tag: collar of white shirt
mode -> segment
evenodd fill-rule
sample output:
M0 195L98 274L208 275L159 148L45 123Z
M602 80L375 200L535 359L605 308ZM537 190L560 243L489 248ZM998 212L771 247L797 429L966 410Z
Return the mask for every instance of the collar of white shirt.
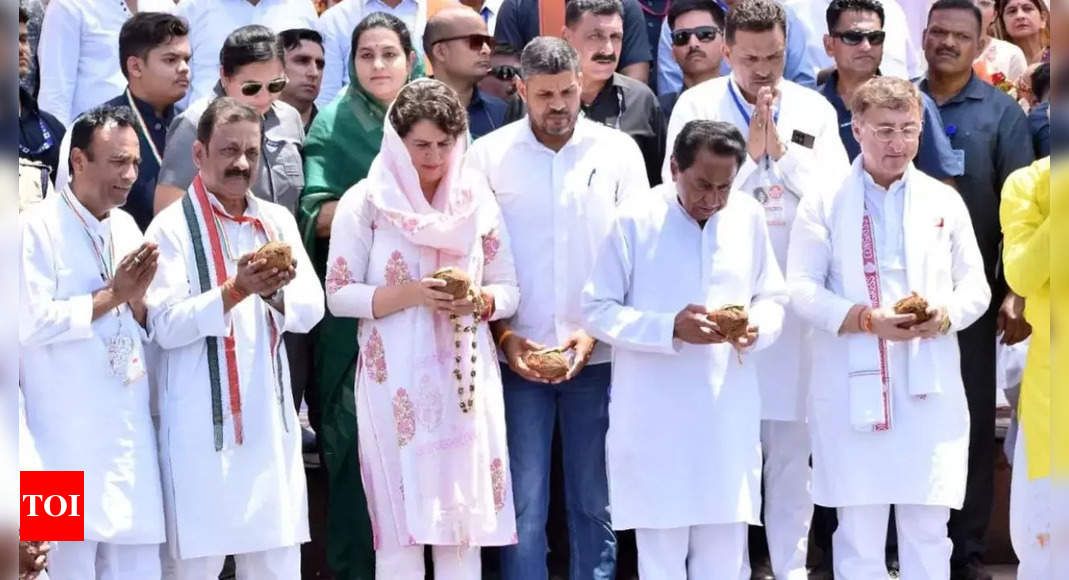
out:
M576 122L573 134L559 152L582 143L586 139L591 136L591 132L593 128L593 122L587 119L581 114ZM529 116L525 116L521 121L522 127L520 130L520 141L529 145L541 148L549 149L537 139L532 130Z

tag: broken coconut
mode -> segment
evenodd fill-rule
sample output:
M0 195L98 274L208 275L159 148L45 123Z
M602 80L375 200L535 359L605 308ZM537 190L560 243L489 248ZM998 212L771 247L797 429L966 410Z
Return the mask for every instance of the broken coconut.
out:
M570 367L570 363L562 350L558 348L554 348L526 353L524 360L525 364L541 376L549 380L555 380L563 378L567 375Z
M293 264L291 249L289 245L281 242L269 242L257 250L252 259L256 261L261 259L266 260L266 267L271 268L277 268L280 272L289 269Z
M906 325L907 327L917 324L923 323L929 320L932 316L928 313L929 303L914 291L911 295L896 302L894 306L894 310L896 314L912 314L916 317L915 321Z
M720 309L709 314L709 319L716 324L722 334L731 341L734 341L741 337L746 335L749 325L748 316L745 307L740 305L726 305Z
M446 285L437 290L451 295L456 299L462 299L467 297L471 284L470 279L466 273L458 269L452 267L448 267L437 270L430 277L445 281Z

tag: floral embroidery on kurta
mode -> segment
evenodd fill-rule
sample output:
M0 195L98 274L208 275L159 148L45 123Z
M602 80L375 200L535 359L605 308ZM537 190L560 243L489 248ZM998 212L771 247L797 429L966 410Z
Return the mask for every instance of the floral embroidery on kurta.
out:
M326 289L329 294L333 295L342 288L356 282L352 275L345 258L339 255L332 264L326 277Z
M410 442L414 435L416 429L414 408L407 392L404 388L399 388L396 392L393 399L393 409L398 443L399 447L403 447Z
M496 457L490 464L491 478L494 504L496 512L500 512L505 506L505 471L502 459Z
M429 377L424 376L421 382L422 384L416 402L417 412L417 416L420 426L428 431L432 432L436 430L442 422L443 414L443 398L440 390L431 384Z
M495 259L500 248L500 240L496 233L496 229L492 229L486 234L482 236L482 243L484 258L484 264L489 264Z
M368 378L373 381L380 384L386 382L388 378L384 348L382 338L377 328L373 328L369 338L362 352L363 357L366 361L366 368L368 372Z
M397 286L412 280L408 267L401 252L395 250L390 256L386 265L384 277L387 285L392 286Z

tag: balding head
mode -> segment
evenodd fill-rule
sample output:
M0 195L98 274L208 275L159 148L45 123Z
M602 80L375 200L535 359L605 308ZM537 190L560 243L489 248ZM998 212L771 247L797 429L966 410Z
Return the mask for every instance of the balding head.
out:
M436 76L448 84L461 82L474 84L488 73L490 68L490 56L495 44L494 38L489 35L487 27L481 15L467 6L457 5L439 11L427 22L423 37L424 50L435 70ZM461 87L452 87L462 93Z

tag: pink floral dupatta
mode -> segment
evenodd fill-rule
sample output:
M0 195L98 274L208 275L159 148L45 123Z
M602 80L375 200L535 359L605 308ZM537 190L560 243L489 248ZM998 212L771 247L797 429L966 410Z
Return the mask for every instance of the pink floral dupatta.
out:
M495 374L486 364L496 365L496 360L486 360L486 349L473 349L471 335L464 334L457 349L454 325L447 314L418 307L413 326L405 333L412 345L407 367L413 384L397 386L390 395L397 423L405 526L411 544L458 545L492 545L507 542L512 530L500 530L493 482L488 468L485 422L486 404L480 404L480 391ZM379 214L420 250L418 272L422 278L441 267L450 266L466 271L477 286L482 277L482 257L473 253L479 241L477 217L480 203L493 198L477 194L461 177L462 160L467 144L467 134L460 137L448 162L448 169L431 203L426 200L409 153L387 115L381 151L372 163L366 182L368 198ZM435 429L420 428L427 422L407 394L416 389L441 399L440 416L434 418ZM459 407L458 385L462 384L466 395L471 372L475 372L474 411L463 413ZM461 357L464 382L459 384L454 375L455 357ZM470 316L459 320L463 326L473 325ZM501 532L505 532L504 541L494 541Z

